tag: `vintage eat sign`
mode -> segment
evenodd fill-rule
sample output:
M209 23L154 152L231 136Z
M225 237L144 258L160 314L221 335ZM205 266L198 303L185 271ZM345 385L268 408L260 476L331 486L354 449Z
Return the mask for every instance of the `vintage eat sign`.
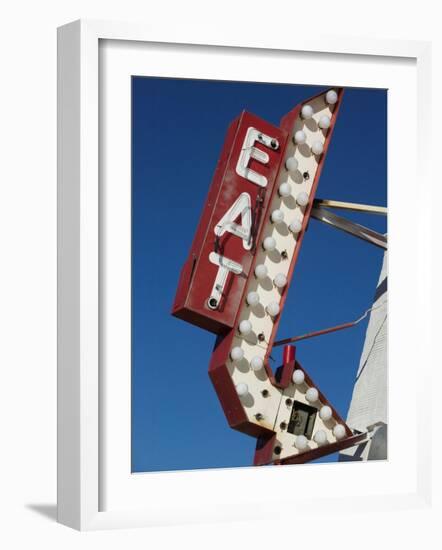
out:
M218 335L210 363L209 374L229 423L231 427L258 438L254 464L294 462L303 462L358 443L360 436L355 436L295 359L295 347L285 348L283 366L273 374L268 361L302 241L308 222L321 171L336 121L343 93L343 89L332 89L308 99L284 116L279 128L245 111L231 123L188 258L182 270L172 314Z

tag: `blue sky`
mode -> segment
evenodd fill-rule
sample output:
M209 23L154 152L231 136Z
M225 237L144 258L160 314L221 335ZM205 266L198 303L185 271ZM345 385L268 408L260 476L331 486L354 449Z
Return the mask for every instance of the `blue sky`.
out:
M328 87L251 83L133 77L132 84L132 365L132 471L137 472L220 467L251 466L256 440L229 428L208 376L208 365L215 339L215 335L170 316L181 267L188 253L229 123L245 109L278 126L281 117L298 103ZM278 337L288 337L355 319L371 304L382 261L382 250L313 220L307 231L281 320ZM317 197L382 205L387 202L386 159L386 139L387 91L347 88L319 184ZM345 419L366 331L365 321L355 328L299 343L296 357ZM345 214L348 218L386 233L386 218L361 214ZM280 349L271 355L280 359Z

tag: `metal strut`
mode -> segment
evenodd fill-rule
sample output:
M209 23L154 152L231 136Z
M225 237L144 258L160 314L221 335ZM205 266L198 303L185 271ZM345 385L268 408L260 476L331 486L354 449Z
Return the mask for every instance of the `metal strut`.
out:
M319 221L320 221L368 242L385 250L387 249L387 239L386 235L381 234L366 227L339 216L320 206L315 206L315 202L311 212L311 216Z
M378 215L387 215L387 207L357 203L352 203L327 199L321 199L319 198L314 200L314 205L320 207L324 207L328 208L339 209L356 212L360 212Z
M356 326L358 324L367 317L370 312L377 309L381 307L385 304L385 300L379 304L368 309L358 318L356 320L319 330L306 333L302 335L297 336L279 340L273 343L273 347L275 347L292 343L307 339L318 336L320 336L338 331Z

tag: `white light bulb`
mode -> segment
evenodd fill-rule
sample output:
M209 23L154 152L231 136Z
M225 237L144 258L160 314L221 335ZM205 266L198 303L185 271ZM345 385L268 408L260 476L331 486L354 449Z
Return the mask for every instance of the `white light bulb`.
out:
M300 232L302 228L302 224L300 220L298 219L296 219L292 221L289 226L289 230L294 233L298 233Z
M258 356L256 356L252 358L250 362L250 366L253 371L259 371L264 366L264 362L262 358Z
M346 434L346 432L345 427L341 424L337 424L333 429L333 434L337 440L340 440L344 438Z
M279 304L275 302L272 302L268 304L266 308L267 313L271 316L274 317L278 315L280 310Z
M323 150L323 146L322 142L318 141L317 141L315 142L314 142L311 148L312 151L314 155L318 155L322 154Z
M231 353L230 351L230 356L233 361L238 361L242 360L244 356L244 352L239 346L232 348Z
M239 325L239 332L243 335L247 335L251 333L252 329L252 325L250 321L248 320L242 320Z
M327 103L330 104L334 104L337 102L338 98L338 97L337 93L333 90L329 90L326 94L326 96L325 98Z
M314 440L318 445L319 446L321 446L327 443L327 436L325 431L323 430L318 430L315 434L313 438Z
M236 389L238 396L242 397L248 394L248 385L244 383L240 383L236 385Z
M305 143L307 138L305 132L301 130L298 130L294 135L294 142L298 145Z
M308 204L309 200L309 196L307 192L303 191L299 193L296 198L296 202L301 206L305 206Z
M259 295L257 292L252 291L247 294L246 300L248 305L252 307L258 305L260 300Z
M324 116L321 117L318 124L320 128L324 129L328 129L330 126L331 122L329 117L324 115Z
M298 160L293 157L289 157L286 161L285 165L287 170L290 172L295 172L298 168Z
M276 287L280 288L280 289L285 287L287 284L287 278L284 274L280 273L279 273L275 276L274 281L274 283Z
M298 435L295 440L295 446L298 450L302 450L301 451L306 449L308 445L308 441L306 437L303 435Z
M282 211L278 209L274 209L271 215L271 220L274 224L278 224L282 223L284 219L284 215Z
M255 275L257 279L261 280L266 278L268 273L268 270L266 266L262 264L258 264L255 268Z
M281 184L279 188L279 195L282 197L287 197L291 195L292 189L291 185L289 183L285 182Z
M302 107L301 114L302 118L306 119L310 119L313 115L313 108L309 105L307 104Z
M329 406L325 405L320 410L319 414L320 418L324 421L327 421L331 419L332 417L332 410Z
M276 242L274 238L272 237L266 237L263 242L263 246L264 250L269 251L269 252L275 250L276 246Z
M315 141L315 142L312 146L312 153L315 155L321 155L323 150L324 150L324 147L320 141Z
M293 383L297 384L295 385L300 385L304 383L305 377L304 373L301 369L297 369L293 371L292 379Z
M315 403L318 399L319 397L318 390L315 388L309 388L306 393L305 396L307 401L311 403Z

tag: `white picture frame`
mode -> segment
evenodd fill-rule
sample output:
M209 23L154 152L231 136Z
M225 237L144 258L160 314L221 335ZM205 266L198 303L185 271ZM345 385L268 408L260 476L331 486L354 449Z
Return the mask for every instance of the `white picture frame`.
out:
M282 36L269 45L264 38L248 33L211 44L205 37L173 32L170 36L143 25L95 21L76 21L58 29L58 470L58 522L82 530L280 517L308 513L302 503L309 502L317 510L332 508L345 512L356 505L367 511L425 507L430 500L430 457L423 442L430 440L428 399L421 386L415 387L411 378L413 361L425 354L425 344L430 333L431 282L429 252L418 248L418 239L431 244L433 238L428 224L431 185L418 187L421 208L414 215L418 230L407 234L407 243L401 242L400 229L408 227L404 211L411 192L416 192L416 166L423 181L429 169L428 86L430 75L430 45L424 42L371 40L343 37L312 39L300 32L295 36ZM401 398L390 386L390 460L386 463L364 464L366 483L359 479L358 464L286 467L282 468L252 468L134 475L130 474L130 438L130 409L128 365L120 368L104 365L103 325L110 320L110 331L122 329L123 348L115 355L126 358L131 319L127 318L127 303L106 305L120 283L127 286L129 266L122 262L115 279L102 283L112 263L123 254L130 261L127 234L130 210L121 211L130 197L130 185L112 186L118 193L104 196L100 162L106 106L102 104L102 87L112 81L114 97L106 97L106 102L127 97L127 75L138 74L139 62L153 75L177 75L173 64L179 62L182 76L208 78L253 79L260 56L270 57L280 76L294 58L321 67L321 79L330 83L332 62L336 76L347 62L354 68L345 80L340 73L336 84L367 86L370 62L377 63L377 87L391 79L394 100L389 103L389 131L396 139L389 138L389 179L401 180L402 189L389 189L390 223L390 366L390 385L404 372L401 389L417 397L411 406L412 415L405 430L400 416ZM110 142L109 156L123 167L115 173L125 181L129 150L126 113L116 124L124 141ZM107 255L106 241L115 237L113 222L116 209L120 209L122 247ZM398 309L408 289L413 288L416 296L409 298L410 323L399 327ZM396 343L416 334L420 343L406 354ZM404 107L405 100L410 134L404 137L397 125ZM404 139L408 139L407 167L397 162ZM418 259L403 273L410 248L418 253ZM289 486L295 475L300 492L281 491L281 487ZM246 488L245 495L232 497L232 488L239 484ZM118 311L120 322L127 325L113 326L109 311ZM429 378L430 361L422 363L420 377ZM235 59L241 59L242 73L235 73ZM216 494L216 506L206 505ZM394 280L403 279L396 292ZM283 78L275 73L268 82Z

